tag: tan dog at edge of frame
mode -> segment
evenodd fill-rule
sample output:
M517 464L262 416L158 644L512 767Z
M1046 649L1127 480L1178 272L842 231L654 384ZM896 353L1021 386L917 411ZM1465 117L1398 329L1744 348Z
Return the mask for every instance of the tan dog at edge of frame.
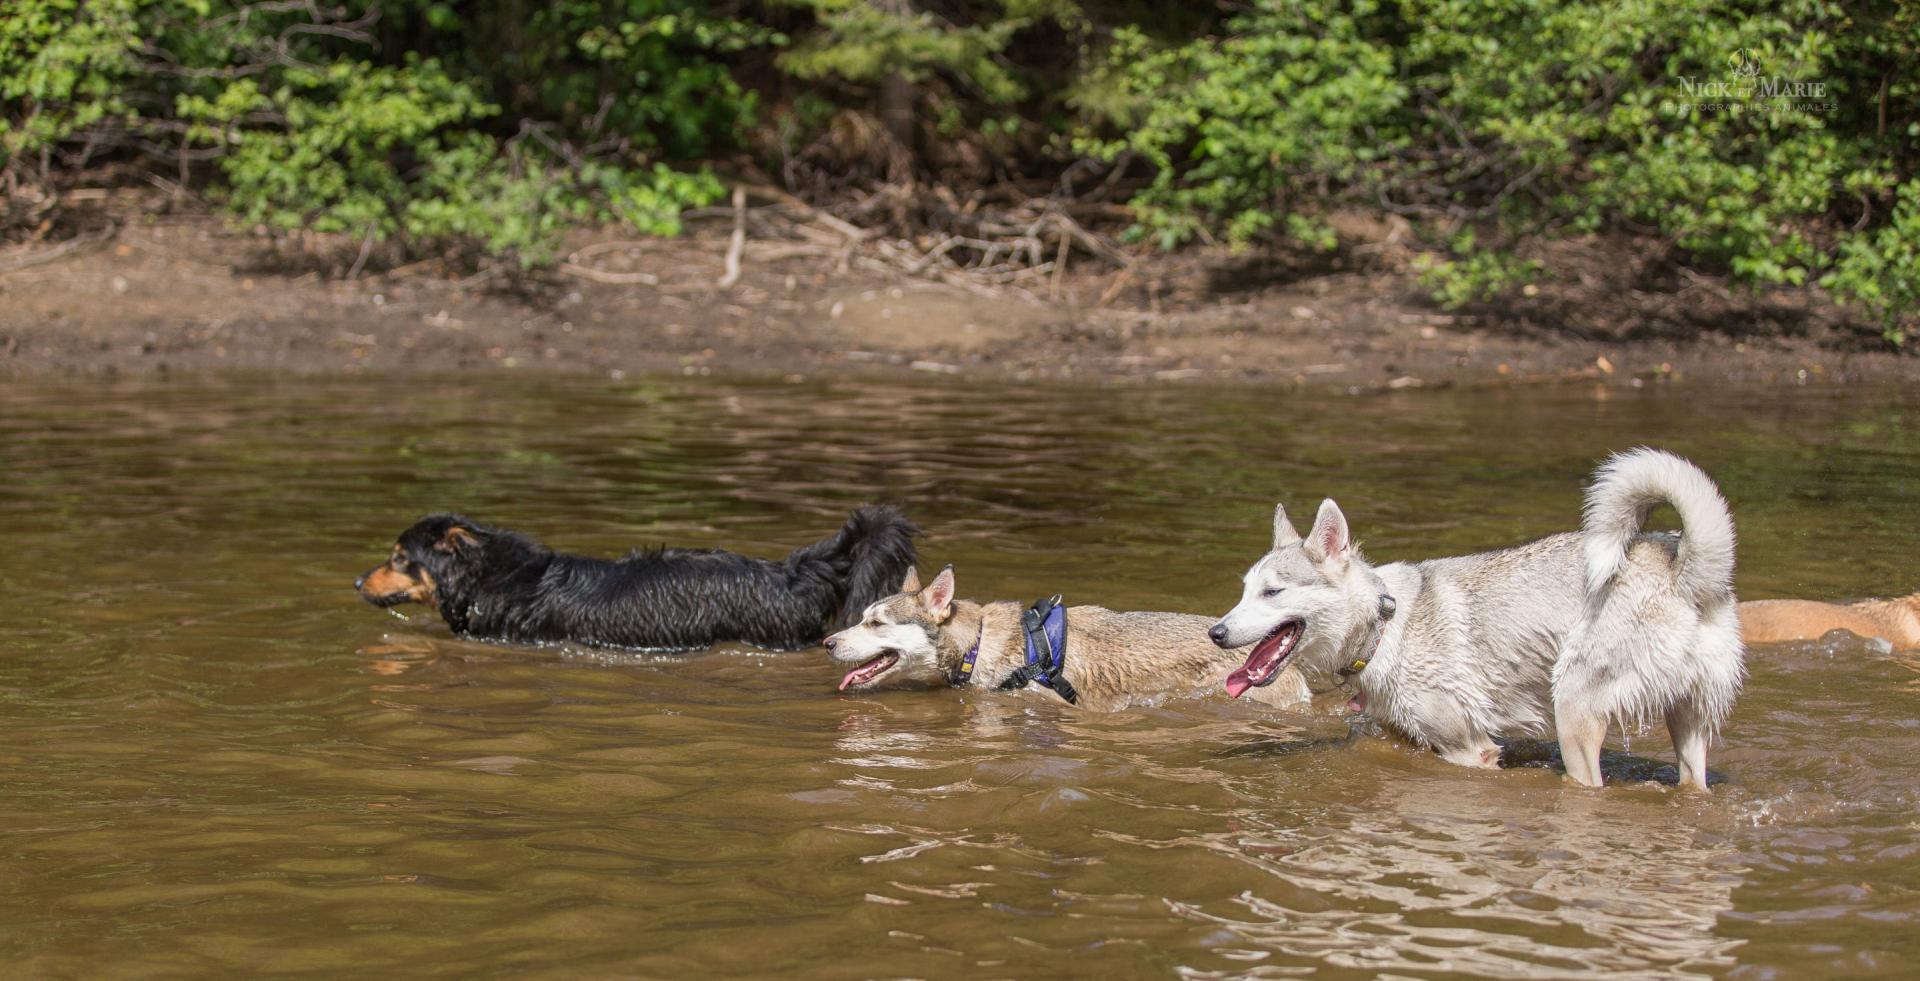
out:
M1743 641L1748 644L1817 640L1834 630L1845 630L1864 638L1885 640L1896 650L1920 649L1920 591L1903 597L1865 600L1845 604L1802 600L1764 600L1739 603L1739 612Z
M950 565L922 589L917 574L909 570L897 594L868 606L860 622L824 640L835 661L853 666L839 689L862 691L907 684L994 689L1026 663L1023 604L1013 601L982 603L955 599L955 575ZM1067 608L1065 677L1079 693L1082 708L1111 711L1160 696L1200 696L1219 691L1227 674L1241 663L1245 652L1222 651L1208 638L1209 617L1169 612L1119 612L1093 606ZM1306 708L1311 694L1302 675L1294 670L1262 692L1259 701L1274 707ZM970 673L963 673L960 666L977 641L979 652Z

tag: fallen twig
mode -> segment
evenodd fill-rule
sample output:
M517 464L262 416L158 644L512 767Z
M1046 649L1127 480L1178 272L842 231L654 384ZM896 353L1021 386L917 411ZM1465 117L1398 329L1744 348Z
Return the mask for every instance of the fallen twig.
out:
M725 259L725 270L717 285L724 289L736 284L741 274L741 256L745 242L745 213L746 193L744 187L736 185L733 191L732 200L734 211L734 225Z
M1096 302L1096 308L1103 307L1115 299L1131 280L1134 270L1133 266L1129 265L1121 269L1112 282L1102 293Z
M656 285L660 282L657 276L645 272L611 273L563 261L557 268L559 272L598 283L613 285Z
M874 233L851 224L829 213L809 205L785 191L767 185L739 185L742 190L776 201L840 232L844 237L857 241L866 239Z
M0 275L33 266L51 262L70 254L101 243L112 237L119 227L115 224L109 223L105 228L91 235L76 237L44 250L11 257L0 258Z
M1070 252L1069 233L1064 229L1059 233L1055 264L1049 287L1049 296L1055 299L1059 297L1068 265L1068 259Z
M375 240L376 224L370 223L355 261L348 271L345 278L349 280L357 279L364 267L370 254Z
M566 261L575 264L582 264L585 259L609 252L623 250L639 250L655 244L646 240L610 240L587 244L569 255Z
M800 257L837 256L840 250L802 243L794 243L786 244L750 242L747 246L757 261L768 262Z

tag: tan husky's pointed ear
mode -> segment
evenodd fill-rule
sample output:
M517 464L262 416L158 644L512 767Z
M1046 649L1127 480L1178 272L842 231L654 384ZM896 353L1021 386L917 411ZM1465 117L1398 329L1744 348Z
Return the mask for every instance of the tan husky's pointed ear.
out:
M1322 501L1314 526L1306 539L1304 547L1308 557L1319 564L1344 566L1351 555L1351 538L1347 520L1338 505L1330 498Z
M1288 518L1283 504L1276 504L1274 512L1273 537L1272 549L1276 551L1302 541L1301 536L1296 530Z
M946 620L951 613L951 606L955 589L954 573L951 565L947 565L924 590L920 591L920 599L925 609L937 622Z
M917 593L921 591L922 586L917 574L917 570L910 565L899 587L898 592L903 593Z

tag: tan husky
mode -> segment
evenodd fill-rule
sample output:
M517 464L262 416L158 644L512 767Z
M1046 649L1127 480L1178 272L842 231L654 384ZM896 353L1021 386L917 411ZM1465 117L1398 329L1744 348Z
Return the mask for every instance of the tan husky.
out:
M1832 630L1846 630L1864 638L1882 638L1898 650L1920 648L1920 591L1906 596L1891 599L1865 600L1844 604L1799 600L1766 600L1739 603L1739 614L1743 642L1750 644L1819 639Z
M915 572L909 570L897 594L868 606L860 622L824 639L834 660L854 666L839 685L840 690L865 690L910 683L999 688L1027 664L1023 606L1011 600L984 604L955 599L955 579L950 565L923 589ZM1063 674L1083 707L1109 711L1162 696L1202 695L1219 690L1229 672L1240 664L1245 654L1220 650L1208 637L1209 618L1171 612L1117 612L1094 606L1068 607ZM1280 707L1304 706L1311 695L1301 674L1290 669L1279 683L1262 690L1261 702Z

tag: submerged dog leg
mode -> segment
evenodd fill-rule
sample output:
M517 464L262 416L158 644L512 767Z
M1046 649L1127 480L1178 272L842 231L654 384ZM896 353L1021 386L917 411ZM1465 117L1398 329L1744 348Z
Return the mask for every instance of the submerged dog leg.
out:
M1679 786L1707 791L1706 753L1710 731L1707 721L1692 701L1680 701L1666 711L1665 718L1676 753L1679 772Z
M1601 787L1603 783L1599 760L1607 729L1606 720L1602 717L1578 714L1570 708L1562 706L1556 710L1556 728L1566 774L1569 779L1588 787Z
M1439 751L1441 758L1453 764L1474 768L1499 769L1500 748L1484 735L1476 734L1467 745Z

